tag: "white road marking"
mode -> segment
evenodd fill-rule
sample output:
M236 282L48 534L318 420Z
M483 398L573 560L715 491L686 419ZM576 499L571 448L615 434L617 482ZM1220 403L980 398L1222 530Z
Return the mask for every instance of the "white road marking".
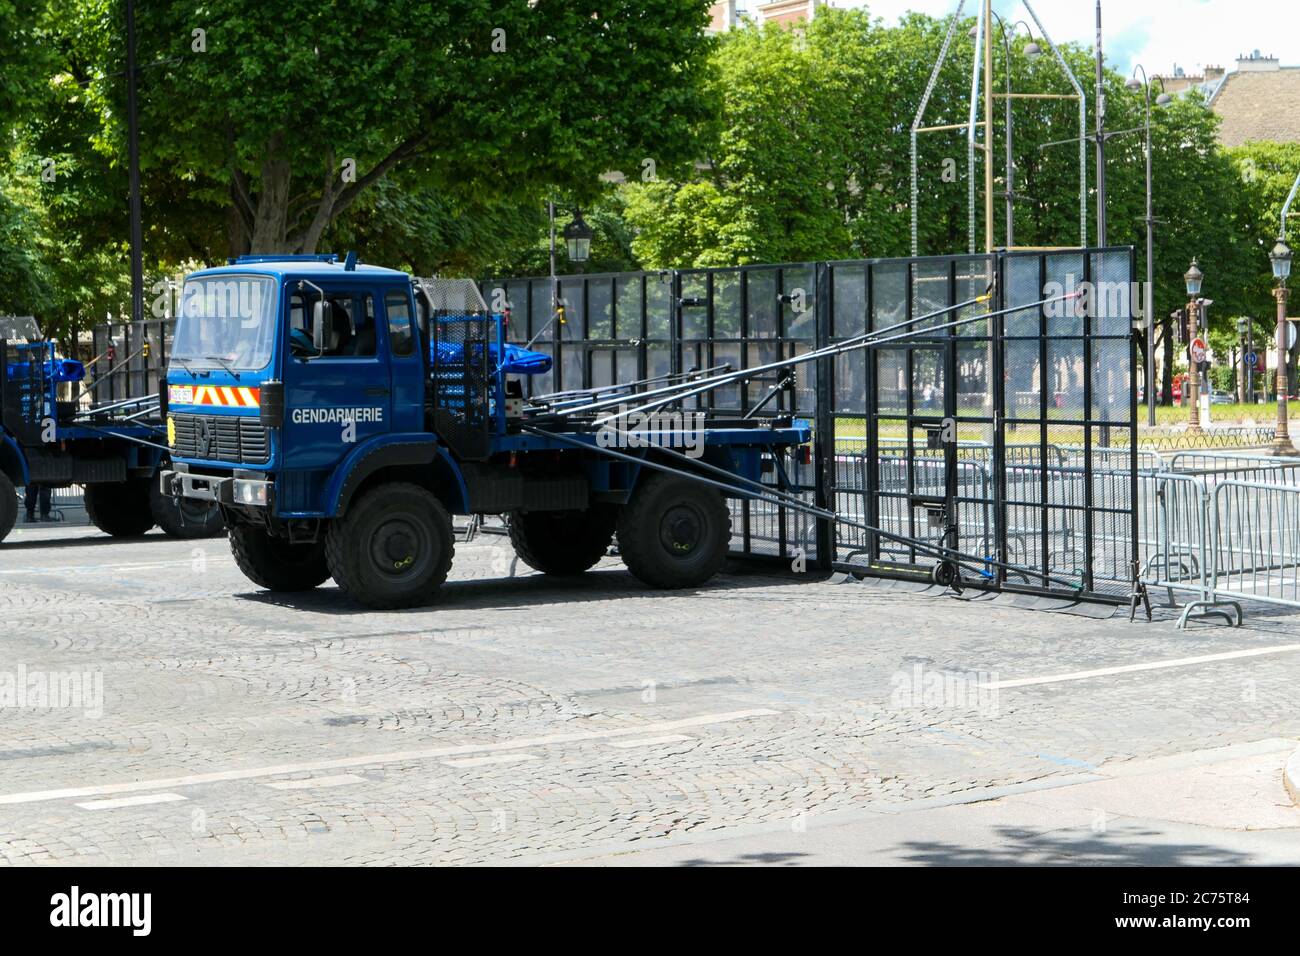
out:
M188 565L188 557L184 562L178 561L126 564L105 564L40 568L33 567L4 569L0 570L0 575L59 575L95 573L107 571L137 571L175 568L183 563Z
M502 754L446 760L442 761L443 765L460 768L465 768L499 764L504 764L531 761L540 759L537 755L523 753L525 754Z
M610 746L618 748L631 748L658 745L693 740L689 735L675 734L657 737L622 741L611 741Z
M137 796L84 802L76 804L80 808L88 810L99 810L173 802L186 800L187 798L182 795L174 793L158 793Z
M749 710L705 715L630 727L559 734L486 744L473 744L355 756L253 768L220 771L176 777L16 793L0 795L0 805L9 805L156 790L285 775L394 763L446 758L479 753L493 753L612 738L660 733L760 717L777 715L779 711L761 708Z
M300 790L335 787L367 782L366 779L355 774L339 774L323 776L272 782L267 785L271 788L282 790Z
M991 690L1004 689L1094 678L1126 673L1138 672L1224 661L1300 651L1300 644L1290 644L1157 661L1036 677L990 682L982 687Z

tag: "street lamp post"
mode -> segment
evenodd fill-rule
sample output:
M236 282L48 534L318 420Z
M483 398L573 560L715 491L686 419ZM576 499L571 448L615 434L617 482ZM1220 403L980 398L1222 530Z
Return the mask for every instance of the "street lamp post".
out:
M1292 253L1289 247L1283 239L1279 239L1269 255L1277 284L1274 293L1277 304L1276 348L1278 353L1276 386L1277 392L1277 419L1275 435L1271 453L1278 456L1292 456L1298 454L1289 437L1287 402L1288 385L1286 368L1287 337L1287 301L1288 297L1287 282L1290 273Z
M1189 269L1184 275L1186 290L1189 297L1187 312L1188 374L1186 391L1189 399L1189 410L1188 433L1192 435L1202 434L1199 403L1199 364L1194 346L1197 340L1199 328L1198 319L1199 298L1204 276L1198 265L1195 256Z
M1134 76L1125 84L1130 90L1143 89L1145 105L1145 184L1146 266L1147 276L1143 311L1146 337L1146 366L1145 385L1148 425L1153 427L1156 423L1155 407L1154 312L1152 300L1154 288L1154 271L1152 165L1151 113L1150 83L1144 68L1140 64L1135 67ZM1159 106L1167 105L1172 98L1163 91L1163 82L1162 91L1155 102ZM1142 77L1141 82L1135 77L1140 70Z
M563 307L559 293L559 282L557 273L556 216L557 204L553 201L547 201L549 228L549 274L551 290L552 318L528 341L530 347L558 318L563 325ZM575 207L573 220L564 227L562 234L569 259L580 266L588 259L593 231L583 219L579 208Z

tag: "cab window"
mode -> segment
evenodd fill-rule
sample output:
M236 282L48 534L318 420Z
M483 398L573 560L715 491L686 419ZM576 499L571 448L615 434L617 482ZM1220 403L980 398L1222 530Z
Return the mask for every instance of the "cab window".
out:
M326 291L325 298L327 303L324 348L319 357L323 359L334 358L371 357L376 356L376 320L373 296L367 292L353 291ZM312 357L317 355L314 345L313 306L318 297L313 291L299 292L291 296L289 304L289 331L291 352L298 357Z
M387 320L391 355L398 357L410 356L414 350L414 340L412 328L412 319L408 295L402 292L394 291L388 293L385 299L385 311Z

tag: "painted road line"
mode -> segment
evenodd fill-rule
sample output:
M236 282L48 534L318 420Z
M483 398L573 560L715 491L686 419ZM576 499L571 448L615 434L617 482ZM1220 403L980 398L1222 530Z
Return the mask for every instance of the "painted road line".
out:
M1107 676L1241 659L1300 651L1300 644L1290 644L1157 661L1036 677L991 682L981 685L981 689L996 690L1088 679Z
M76 804L80 808L88 810L99 810L183 801L188 799L182 795L174 793L158 793L152 794L84 802Z
M177 777L14 793L0 795L0 806L95 796L105 796L207 784L384 764L427 760L478 754L502 752L622 737L635 737L776 715L779 711L768 709L748 710L704 715L637 726L587 731L528 738L485 744L472 744L355 756L288 764L220 771Z
M506 764L538 760L538 756L532 754L523 753L519 754L502 754L446 760L442 761L443 765L460 768L465 768L501 764Z
M336 787L368 782L366 778L353 774L339 774L282 781L276 781L268 784L269 788L288 791Z
M652 746L693 740L689 736L681 734L671 734L657 737L619 741L611 741L609 746L627 749L646 746Z
M17 569L1 569L0 575L31 575L35 576L54 575L84 574L111 571L138 571L174 568L181 564L188 564L188 558L183 561L158 562L131 564L105 564L40 568L32 567Z

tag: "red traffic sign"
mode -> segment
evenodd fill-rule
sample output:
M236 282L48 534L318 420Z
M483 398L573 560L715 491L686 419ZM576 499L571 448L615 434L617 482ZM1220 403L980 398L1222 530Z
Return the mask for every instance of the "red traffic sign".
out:
M1193 362L1200 363L1206 360L1207 347L1204 341L1200 338L1196 338L1190 345L1190 351Z

